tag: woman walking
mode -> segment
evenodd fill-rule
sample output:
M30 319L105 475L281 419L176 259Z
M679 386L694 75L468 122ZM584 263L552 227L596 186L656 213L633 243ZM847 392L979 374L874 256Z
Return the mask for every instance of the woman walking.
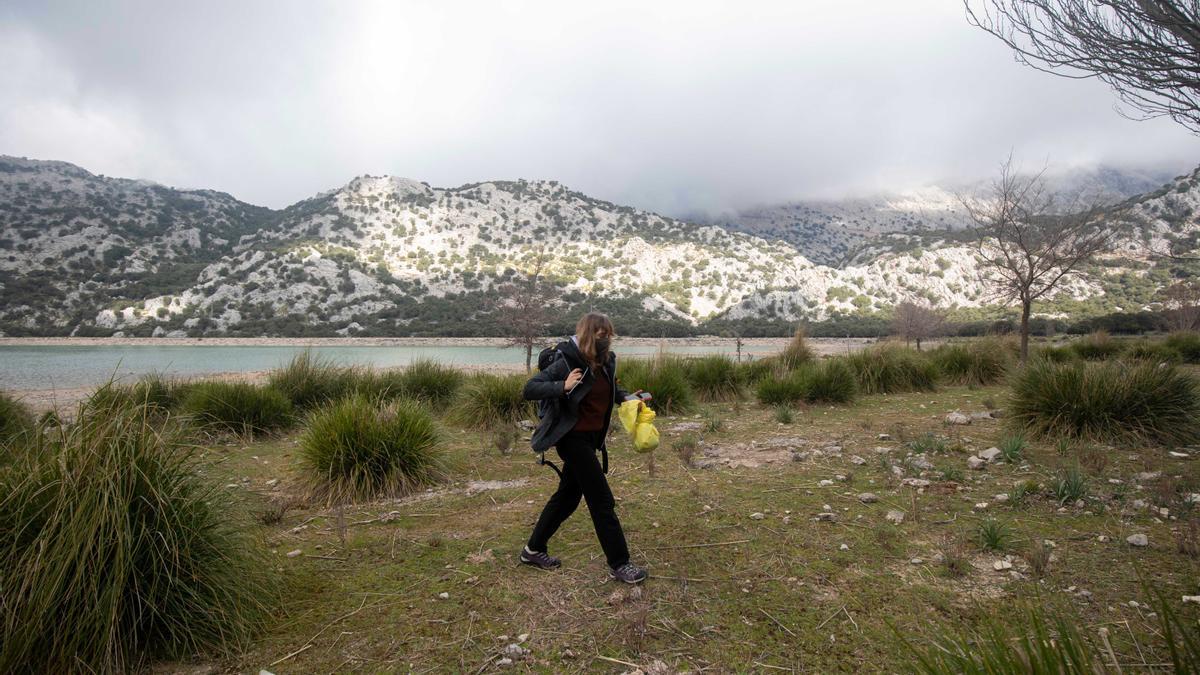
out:
M540 401L544 411L540 425L532 436L533 450L543 452L554 446L563 463L558 490L548 500L520 557L521 562L545 569L558 568L562 562L547 553L548 541L577 507L581 498L586 499L595 531L606 557L611 576L620 581L636 585L647 577L646 570L630 562L627 544L615 510L615 501L596 453L603 450L614 404L633 397L616 383L616 358L610 348L615 329L608 317L599 313L588 313L578 320L574 337L558 344L553 361L530 379L524 387L524 399Z

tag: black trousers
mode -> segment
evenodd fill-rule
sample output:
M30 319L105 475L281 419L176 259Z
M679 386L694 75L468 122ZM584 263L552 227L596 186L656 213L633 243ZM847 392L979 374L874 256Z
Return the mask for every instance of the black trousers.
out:
M557 491L550 497L537 522L528 543L529 550L546 552L548 541L563 523L578 507L581 497L586 499L595 531L610 567L615 568L629 562L629 553L623 531L615 512L615 501L595 451L603 440L602 432L571 432L563 436L555 448L563 463L562 474Z

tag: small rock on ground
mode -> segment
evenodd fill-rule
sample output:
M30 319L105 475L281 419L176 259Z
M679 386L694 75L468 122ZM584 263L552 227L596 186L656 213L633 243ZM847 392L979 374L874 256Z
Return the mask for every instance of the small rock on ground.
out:
M890 510L886 516L886 520L896 524L900 524L904 521L905 515L903 512L895 510Z
M1127 537L1126 541L1131 545L1137 547L1143 547L1148 546L1148 537L1144 534L1139 533Z
M969 425L971 422L971 418L960 412L956 411L948 414L945 418L945 423L951 425Z

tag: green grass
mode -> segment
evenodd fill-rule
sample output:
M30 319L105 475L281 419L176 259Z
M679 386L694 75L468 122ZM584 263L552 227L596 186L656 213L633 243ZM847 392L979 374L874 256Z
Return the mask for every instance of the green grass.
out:
M182 412L198 426L208 430L231 432L248 436L269 432L289 427L294 421L292 403L276 389L238 382L206 381L192 384L180 407Z
M314 411L309 416L299 440L302 466L313 495L321 502L331 503L387 497L401 497L420 487L434 483L445 476L445 466L439 447L439 436L430 412L414 401L400 401L384 404L359 395L336 401Z
M16 442L28 434L34 428L34 419L32 414L24 403L4 392L0 392L0 445L5 445Z
M911 349L893 345L879 345L841 358L849 365L855 376L860 390L865 394L888 394L913 391L935 391L939 373L936 365L924 354Z
M811 403L845 404L853 402L858 393L854 375L845 362L838 359L828 359L815 363L811 363L788 372L780 377L771 378L760 381L756 390L756 397L762 403L768 405L788 405L800 402Z
M631 358L619 360L617 376L622 387L631 392L639 389L650 392L653 397L652 406L657 413L664 415L688 414L696 409L696 395L688 379L687 366L682 358L670 356L659 356L651 359Z
M689 359L684 362L686 376L688 383L699 399L706 402L734 400L742 397L742 385L741 374L733 360L725 355L711 355Z
M295 355L286 366L270 372L268 379L269 386L281 393L299 410L306 410L337 399L353 392L359 380L359 374L349 367L339 365L331 359L321 356L308 349Z
M1010 526L1006 523L990 518L982 521L977 529L977 542L983 550L993 552L1006 552L1012 544L1013 534Z
M944 453L948 451L949 447L947 440L942 436L932 433L926 433L906 443L906 447L913 453Z
M928 356L937 368L940 377L943 381L954 384L973 386L987 386L1000 382L1015 359L1013 353L1003 341L995 339L987 339L968 342L943 345L929 352Z
M417 359L401 370L400 381L402 391L405 396L425 402L436 409L447 405L455 396L461 387L465 379L462 371L429 359Z
M198 652L236 650L264 627L276 602L273 566L266 563L256 530L234 498L197 472L193 454L140 407L92 411L82 409L79 422L37 434L33 447L12 470L0 472L0 672L127 672L139 670L150 658L191 657Z
M1070 466L1060 470L1052 484L1052 491L1060 506L1083 499L1089 495L1089 482L1087 477L1078 466Z
M506 425L515 425L519 420L533 419L535 415L533 403L523 399L523 389L527 379L523 374L496 375L480 372L467 378L453 402L448 417L457 424L476 429L493 429Z
M1015 376L1007 412L1012 424L1039 438L1082 438L1110 442L1142 442L1172 444L1188 444L1200 441L1200 389L1192 376L1176 367L1145 362L1119 362L1057 364L1035 360Z
M1200 364L1200 333L1189 331L1180 331L1168 335L1163 344L1168 348L1179 354L1183 362L1191 364Z
M1111 338L1106 332L1096 332L1072 342L1069 347L1076 355L1082 359L1090 361L1109 360L1119 357L1125 351L1125 346L1120 342Z
M782 368L786 370L794 370L815 360L816 356L812 349L808 346L802 329L797 329L789 343L780 354L776 357Z
M1001 452L1001 458L1006 462L1012 464L1019 463L1022 459L1027 446L1027 442L1023 434L1018 433L1003 437L997 447Z
M94 409L146 406L156 413L167 413L178 410L189 391L192 384L158 373L143 376L133 383L123 384L111 381L98 388L87 400L88 407Z

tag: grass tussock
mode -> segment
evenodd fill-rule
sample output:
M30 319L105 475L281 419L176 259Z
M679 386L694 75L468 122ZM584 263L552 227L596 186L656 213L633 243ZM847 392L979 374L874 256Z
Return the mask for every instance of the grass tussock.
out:
M689 413L696 409L696 395L689 380L686 362L681 358L670 356L659 356L651 359L624 359L618 362L617 377L622 387L631 392L640 389L651 393L653 397L652 406L658 414L669 415Z
M268 379L269 386L284 395L294 407L300 410L306 410L337 399L352 393L362 377L353 368L339 365L332 360L314 353L309 349L295 355L287 365L271 372Z
M1179 331L1168 335L1163 344L1174 352L1179 354L1183 362L1190 364L1200 364L1200 333L1192 331Z
M753 387L763 380L775 375L780 368L778 360L773 358L756 358L736 364L739 381L745 385Z
M971 386L986 386L995 384L1002 380L1015 359L1013 354L1002 341L994 339L983 339L970 342L942 345L927 354L937 369L940 378L949 383Z
M34 429L34 418L27 406L22 402L6 393L0 392L0 445L5 445L16 442L24 437Z
M159 373L153 373L141 377L133 383L125 384L110 381L97 389L86 401L87 408L98 411L117 408L146 406L153 414L166 413L178 410L193 385L189 382L170 377Z
M292 404L281 392L272 387L261 387L246 383L215 381L195 382L190 388L181 405L181 411L198 426L211 430L236 433L249 436L286 428L294 421Z
M1111 337L1107 332L1097 331L1075 341L1068 346L1079 358L1090 361L1112 360L1122 355L1125 350L1125 345Z
M801 328L796 330L791 340L777 358L782 367L787 370L793 370L816 360L816 353L807 345L805 331Z
M414 361L401 371L400 380L402 391L406 397L425 402L435 407L444 406L454 398L464 381L464 374L459 370L430 359L419 359Z
M432 415L415 401L402 401L384 403L361 396L352 396L332 403L311 413L300 439L301 461L315 498L326 503L402 496L419 487L433 483L444 477L444 462L438 447L439 437Z
M186 657L205 651L233 651L265 626L277 598L273 576L249 519L221 488L198 474L190 451L142 407L95 410L81 408L77 423L38 432L30 452L21 455L20 466L0 473L0 667L0 672L128 672L137 670L151 658Z
M711 355L685 360L685 372L689 384L700 400L706 402L736 400L742 397L742 384L741 373L732 359L723 355Z
M1140 362L1067 363L1059 364L1037 361L1022 370L1014 379L1008 410L1012 423L1038 437L1085 439L1110 442L1158 443L1171 445L1195 443L1200 439L1200 388L1194 378L1174 366Z
M522 392L527 378L522 374L498 375L481 373L470 376L466 379L452 405L449 417L455 423L478 429L491 429L504 425L513 425L522 420L535 418L533 402L524 400Z
M939 374L937 366L924 354L901 346L885 344L869 348L843 358L853 371L860 390L865 394L884 394L915 391L932 391L936 389Z
M784 406L800 402L842 404L853 402L858 393L855 375L846 362L841 359L828 359L823 361L805 366L789 372L780 377L775 377L761 381L756 390L757 399L765 405Z

